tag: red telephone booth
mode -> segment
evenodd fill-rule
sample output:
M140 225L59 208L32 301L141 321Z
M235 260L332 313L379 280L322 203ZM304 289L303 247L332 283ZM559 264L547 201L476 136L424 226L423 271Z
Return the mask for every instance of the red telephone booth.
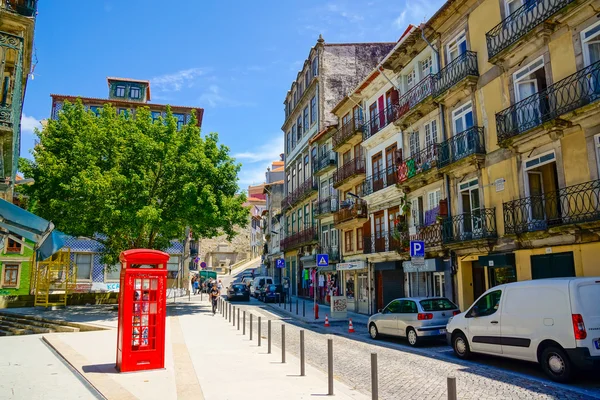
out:
M117 353L116 367L121 372L126 372L164 368L165 348L166 299L168 254L160 251L147 249L133 249L122 252L120 256L121 265L118 324Z

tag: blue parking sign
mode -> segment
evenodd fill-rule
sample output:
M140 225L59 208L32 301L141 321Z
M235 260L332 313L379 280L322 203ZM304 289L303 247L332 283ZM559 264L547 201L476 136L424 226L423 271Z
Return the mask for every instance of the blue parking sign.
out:
M413 257L424 257L425 255L425 246L424 241L411 241L410 244L410 256Z
M276 268L285 268L285 259L277 259L276 262Z

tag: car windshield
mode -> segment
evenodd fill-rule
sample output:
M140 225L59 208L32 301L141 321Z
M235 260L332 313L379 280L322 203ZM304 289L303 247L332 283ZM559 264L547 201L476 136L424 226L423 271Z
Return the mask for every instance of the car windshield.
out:
M235 284L231 287L233 287L233 289L244 289L245 287L245 285L241 284Z
M457 309L458 307L452 302L445 298L437 298L433 299L420 300L420 303L423 310L427 312L432 311L443 311Z

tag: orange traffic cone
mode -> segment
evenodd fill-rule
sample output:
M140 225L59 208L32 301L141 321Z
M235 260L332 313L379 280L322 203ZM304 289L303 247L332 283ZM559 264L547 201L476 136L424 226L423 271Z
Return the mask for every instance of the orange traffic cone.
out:
M326 313L325 322L324 326L326 327L330 327L329 320L327 315Z
M352 321L353 320L349 319L349 326L348 333L354 333L355 331L353 327Z

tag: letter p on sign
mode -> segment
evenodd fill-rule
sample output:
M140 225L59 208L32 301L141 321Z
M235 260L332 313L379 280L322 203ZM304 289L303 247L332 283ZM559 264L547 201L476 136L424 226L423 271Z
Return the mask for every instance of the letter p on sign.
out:
M425 255L425 246L424 241L411 241L410 244L410 256L413 257L424 257Z

